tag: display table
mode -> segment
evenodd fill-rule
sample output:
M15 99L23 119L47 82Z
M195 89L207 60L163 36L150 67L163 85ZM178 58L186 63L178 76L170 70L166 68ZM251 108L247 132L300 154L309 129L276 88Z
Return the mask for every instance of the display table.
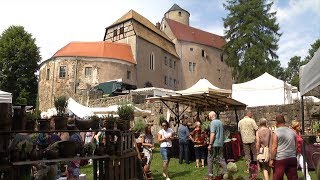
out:
M308 144L305 145L306 154L305 152L306 156L306 161L308 165L308 169L310 169L314 170L316 164L313 163L315 162L319 162L320 158L320 145ZM318 154L316 153L317 151L318 153ZM314 154L315 153L317 154Z

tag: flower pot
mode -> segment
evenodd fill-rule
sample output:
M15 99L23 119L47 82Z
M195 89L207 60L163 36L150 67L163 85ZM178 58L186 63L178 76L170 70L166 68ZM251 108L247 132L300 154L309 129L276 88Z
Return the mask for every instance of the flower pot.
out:
M130 121L128 120L119 119L116 124L117 124L117 129L122 130L120 131L125 131L130 129Z
M34 131L35 129L36 121L34 120L27 120L26 123L25 130L30 131Z
M48 119L40 119L36 120L38 121L38 130L42 131L46 131L50 130L50 120Z
M51 118L54 118L55 126L55 130L63 130L67 129L67 118L66 118L62 116L54 116Z
M114 121L110 121L106 120L105 123L105 125L106 129L110 129L110 130L114 129L115 125L115 122Z

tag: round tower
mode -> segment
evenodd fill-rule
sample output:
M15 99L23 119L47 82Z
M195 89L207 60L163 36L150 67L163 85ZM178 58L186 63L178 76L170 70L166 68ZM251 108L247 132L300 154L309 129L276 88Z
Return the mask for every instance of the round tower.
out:
M189 21L190 13L187 11L183 9L179 6L176 4L174 4L165 14L165 18L167 18L181 23L189 26Z

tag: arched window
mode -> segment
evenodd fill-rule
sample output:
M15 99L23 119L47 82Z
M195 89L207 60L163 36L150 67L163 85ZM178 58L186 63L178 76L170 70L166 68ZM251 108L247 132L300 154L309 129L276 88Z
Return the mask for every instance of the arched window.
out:
M149 66L150 70L154 70L155 68L155 63L153 51L150 55L149 60Z
M181 16L181 12L178 12L179 16Z

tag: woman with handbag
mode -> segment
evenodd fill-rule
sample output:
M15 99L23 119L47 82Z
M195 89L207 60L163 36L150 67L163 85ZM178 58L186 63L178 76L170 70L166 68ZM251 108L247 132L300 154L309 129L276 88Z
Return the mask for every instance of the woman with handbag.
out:
M295 131L296 135L296 140L297 144L296 149L298 166L299 164L303 172L304 172L303 159L304 157L302 155L302 146L303 140L300 133L301 131L301 126L299 121L295 120L294 119L291 123L291 126L294 131ZM306 162L306 178L307 180L311 180L311 178L308 172L308 167Z
M259 120L260 126L256 133L256 148L258 153L257 157L257 161L258 159L260 169L263 171L264 178L265 180L269 180L271 169L268 164L269 160L269 154L270 154L269 150L272 132L267 126L267 121L264 117Z

